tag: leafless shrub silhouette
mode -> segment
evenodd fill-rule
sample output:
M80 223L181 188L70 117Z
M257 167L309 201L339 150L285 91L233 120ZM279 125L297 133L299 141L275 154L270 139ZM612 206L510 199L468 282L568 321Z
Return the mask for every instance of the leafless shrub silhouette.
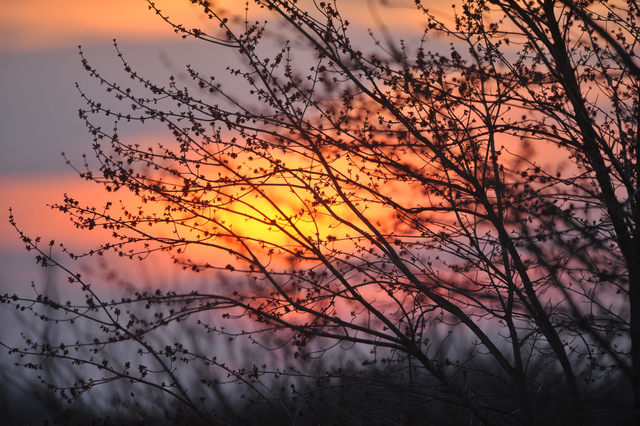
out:
M227 86L189 66L193 89L172 78L167 85L156 84L135 71L116 47L132 87L106 80L81 51L83 67L113 96L131 107L114 109L83 94L89 107L79 113L94 137L93 149L101 167L78 170L81 177L101 184L109 191L129 190L140 198L139 205L84 206L70 196L54 207L69 215L80 229L110 229L113 238L85 253L68 253L72 259L111 252L136 260L162 251L184 269L209 274L218 282L211 291L174 289L138 293L120 300L104 301L81 276L55 261L39 241L20 235L42 264L62 268L87 297L81 304L5 295L3 302L27 310L52 309L67 321L97 325L94 339L61 345L32 341L9 352L25 357L67 360L100 373L73 383L51 383L69 401L103 382L120 381L158 391L179 404L166 418L215 421L211 400L223 396L217 385L241 383L250 404L261 406L281 424L345 422L447 423L447 419L425 419L425 415L457 407L455 416L483 424L584 424L637 418L640 405L640 252L638 168L638 69L635 59L640 11L634 0L624 6L598 1L464 1L449 23L415 2L427 26L419 44L382 42L374 55L361 51L350 37L349 24L338 11L339 3L255 0L309 47L302 53L286 42L274 53L266 22L231 21L207 1L197 1L220 32L188 28L167 18L153 2L148 4L181 35L240 53L245 67L228 71L240 83ZM190 322L212 337L248 340L282 357L242 366L208 353L208 347L167 341ZM176 142L147 147L129 142L118 133L123 122L159 122L168 127ZM117 364L99 354L126 343L135 347L134 361ZM452 43L447 52L431 52L428 43L437 36ZM215 390L206 396L187 385L195 377ZM103 114L116 123L112 132L99 125ZM350 368L332 369L326 362L333 359ZM252 100L243 100L239 87L246 89Z

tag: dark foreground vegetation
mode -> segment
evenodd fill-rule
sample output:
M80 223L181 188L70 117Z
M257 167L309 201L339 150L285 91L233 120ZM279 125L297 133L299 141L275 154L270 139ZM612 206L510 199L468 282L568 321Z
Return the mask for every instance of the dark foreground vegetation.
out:
M424 33L401 42L382 25L365 40L340 12L341 2L254 0L242 19L233 19L211 2L195 0L212 25L192 29L164 15L159 4L148 5L180 35L210 44L212 55L239 54L243 63L223 78L188 65L188 81L153 82L140 75L115 45L127 79L112 82L91 66L90 54L81 51L82 65L107 93L98 100L79 87L88 107L79 114L92 135L94 160L72 167L107 193L132 192L139 202L87 206L69 194L54 208L68 215L80 229L107 229L112 237L80 253L19 233L41 266L59 270L76 290L65 297L49 293L4 295L2 306L25 316L20 343L2 343L17 368L3 373L40 383L44 403L75 410L75 414L57 411L60 421L102 424L466 424L501 425L631 424L640 420L640 230L638 57L640 10L636 2L548 0L462 1L446 16L433 15L419 0L414 5L424 24ZM105 255L154 262L170 262L200 278L192 281L105 295L71 261ZM143 145L128 141L124 127L151 123L167 127L174 142ZM250 18L259 7L271 10L268 23ZM18 232L20 218L10 218Z

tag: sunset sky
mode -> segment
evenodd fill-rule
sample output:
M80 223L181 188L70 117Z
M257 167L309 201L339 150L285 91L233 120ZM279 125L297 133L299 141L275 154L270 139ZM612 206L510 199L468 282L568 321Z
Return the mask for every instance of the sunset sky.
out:
M141 421L245 421L244 417L288 422L425 420L447 422L546 421L634 416L640 411L637 355L639 302L633 296L634 214L637 179L628 166L637 161L628 136L637 124L626 107L634 96L633 51L621 40L628 36L634 50L639 44L636 21L586 18L565 2L534 1L520 9L469 0L420 0L444 27L415 9L415 0L282 0L297 4L311 19L348 20L348 44L335 41L344 35L320 30L312 36L250 0L209 0L239 34L256 21L265 26L255 45L227 46L177 35L171 23L224 39L220 25L191 0L0 0L0 296L4 309L0 309L0 424L24 424L4 419L24 410L24 418L50 414L63 423L130 416ZM50 267L40 267L13 225L38 245ZM340 16L321 17L320 1L336 6ZM83 180L83 171L110 186ZM615 12L623 0L609 0ZM617 47L603 32L625 44Z
M31 237L41 236L44 241L57 240L76 250L91 247L101 235L75 230L65 215L47 208L46 204L61 202L65 192L87 204L102 204L105 193L94 184L81 181L60 155L63 151L76 166L82 166L82 152L91 155L91 139L76 112L85 105L74 85L77 81L84 90L102 100L106 94L86 73L79 62L78 45L82 45L85 55L93 65L115 80L126 78L111 41L116 39L127 60L145 75L158 81L183 73L185 64L198 65L209 74L222 74L226 66L238 59L208 45L180 38L162 20L149 10L145 0L111 0L102 2L81 0L24 0L18 1L0 0L0 146L0 292L42 279L42 273L33 263L33 255L26 252L15 231L8 223L10 206L19 226ZM412 1L385 1L386 7L367 0L347 0L342 2L345 15L352 18L354 32L366 37L366 28L380 29L381 21L400 39L407 30L419 38L423 20L412 7ZM190 27L206 28L211 26L188 0L157 0L156 5L173 19ZM166 133L156 133L146 128L129 128L130 137L145 140L167 138ZM244 14L244 2L230 2L222 5L234 12ZM268 19L266 12L253 8L249 10L249 20Z

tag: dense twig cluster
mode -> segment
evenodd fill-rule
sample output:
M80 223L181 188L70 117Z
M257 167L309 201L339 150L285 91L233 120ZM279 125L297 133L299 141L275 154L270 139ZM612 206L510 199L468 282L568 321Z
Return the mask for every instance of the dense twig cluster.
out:
M128 190L139 196L141 205L85 207L69 196L56 208L68 214L79 228L112 230L113 239L75 258L110 252L141 259L156 251L165 252L184 269L227 276L212 292L153 292L104 303L80 277L66 270L88 296L84 304L62 304L40 296L34 300L7 296L2 300L28 312L46 308L62 312L66 321L86 319L100 326L99 338L62 347L31 341L13 353L65 359L102 370L103 377L70 386L54 385L66 398L113 379L146 384L173 396L187 412L208 419L210 401L197 398L174 373L177 362L218 367L251 390L251 402L262 402L290 420L321 421L317 401L333 401L326 392L338 395L344 420L370 417L415 423L415 416L451 404L462 407L481 424L590 423L601 415L632 419L640 404L640 255L638 167L638 70L633 53L638 43L640 11L634 0L623 7L599 1L465 1L449 25L416 2L427 26L419 45L403 42L371 55L358 49L349 36L349 25L333 2L323 2L308 10L289 0L257 0L308 44L313 56L284 44L274 55L266 22L233 24L208 1L194 0L220 29L218 35L172 23L153 2L149 6L181 34L240 52L246 67L228 72L245 85L226 86L190 67L191 89L173 79L164 87L138 74L115 47L132 84L129 88L105 79L81 52L84 68L131 111L110 109L81 92L89 107L79 113L94 137L93 149L101 169L80 171L81 177L103 184L108 191ZM295 356L297 367L239 369L179 343L162 347L148 341L161 327L195 318L200 330L234 339L242 334L263 347ZM157 365L160 382L148 379L149 367L116 366L95 356L122 341L134 342ZM129 143L117 133L122 122L163 122L176 143L144 146ZM353 349L363 367L312 373L303 367L308 359L319 356L335 346ZM383 415L362 401L362 412L343 402L362 390L381 403ZM245 331L211 324L211 314L222 310L225 319L238 319ZM64 268L27 236L21 236L29 248L38 250L40 262ZM452 41L449 52L431 52L428 44L437 35ZM636 401L608 398L606 391L633 389ZM272 380L289 376L293 391L274 391ZM313 414L296 417L290 402L305 401ZM98 114L116 119L112 133L97 125ZM154 312L152 319L136 314L136 305ZM236 87L244 87L253 100L244 102Z

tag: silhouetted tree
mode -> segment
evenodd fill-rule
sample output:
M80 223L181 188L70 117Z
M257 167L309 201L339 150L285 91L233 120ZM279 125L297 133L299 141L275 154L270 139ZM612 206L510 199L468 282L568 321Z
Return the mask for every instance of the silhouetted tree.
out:
M48 299L3 298L9 304L53 307L76 321L86 319L99 325L99 337L62 347L35 342L15 353L67 359L100 369L104 378L56 387L69 397L98 383L118 379L150 385L180 402L182 415L211 419L207 402L175 372L177 363L219 367L254 391L251 403L266 403L281 422L322 422L355 419L445 423L445 419L414 416L456 406L482 424L590 423L637 418L640 405L640 190L638 186L638 66L634 63L639 36L640 10L636 1L463 1L448 18L434 15L416 0L426 26L420 42L376 42L378 50L369 54L353 41L338 2L254 1L297 38L274 49L266 22L232 22L209 1L193 0L220 30L190 29L169 20L152 1L149 6L180 34L241 54L245 65L228 73L243 84L220 84L218 77L187 67L195 89L172 78L166 86L149 80L134 70L115 47L132 82L130 88L108 80L81 54L85 69L131 110L110 108L83 94L89 107L79 113L94 137L93 149L101 167L78 172L110 191L129 190L141 199L137 205L86 207L69 196L56 208L69 215L80 229L109 228L114 238L77 257L113 252L134 259L162 251L185 269L210 274L220 282L209 289L146 292L120 301L103 301L80 276L67 270L87 295L86 303L65 305ZM300 367L275 368L256 362L249 370L221 361L206 351L191 350L181 342L161 344L159 326L178 327L192 317L204 332L234 339L240 336L276 352L291 347ZM122 122L160 122L168 127L176 142L146 146L130 143L117 132ZM97 357L101 350L133 341L150 364L121 366ZM304 368L305 361L331 350L352 349L351 368L337 369L315 362L316 373ZM41 264L53 263L47 251L23 234L27 246L38 251ZM345 413L324 421L333 394ZM98 124L102 113L117 123L113 132ZM274 391L279 377L289 377L291 388ZM218 311L241 328L213 319ZM444 52L430 51L430 45L448 46ZM200 377L205 387L222 382ZM150 314L133 309L144 304Z

